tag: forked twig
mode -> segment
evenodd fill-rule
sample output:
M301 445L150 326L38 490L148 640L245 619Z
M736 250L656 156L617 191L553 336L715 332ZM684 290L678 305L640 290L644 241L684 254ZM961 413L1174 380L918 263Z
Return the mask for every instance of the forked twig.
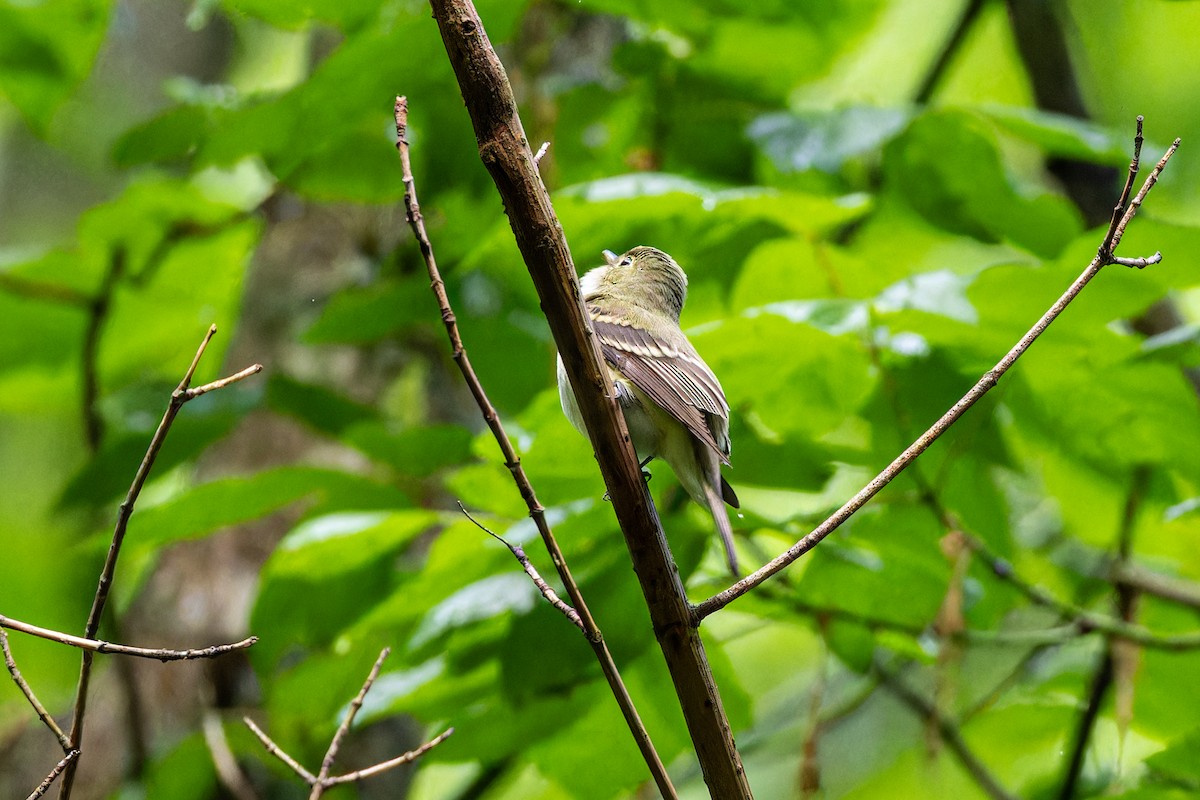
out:
M542 578L525 553L522 547L512 544L484 525L469 513L461 501L457 503L464 516L481 530L507 547L524 571L548 602L577 627L584 632L583 624L577 612L570 605L563 601L549 584Z
M230 376L194 389L190 385L200 360L217 329L216 325L211 325L178 386L172 394L167 408L153 436L124 501L119 506L115 527L82 638L94 641L110 591L116 564L134 506L176 416L185 403L201 395L227 386L262 371L261 365L257 364ZM94 651L84 648L82 658L70 730L68 734L68 747L79 750L82 737ZM60 792L60 798L69 798L78 761L73 760L65 767Z
M331 740L318 774L314 775L278 745L248 717L244 717L243 721L271 755L276 757L311 787L309 800L318 800L329 787L371 777L411 762L439 744L454 733L454 729L450 728L413 750L383 762L339 776L328 775L340 747L365 699L367 694L379 675L383 662L390 653L390 648L384 648L374 663L373 667Z

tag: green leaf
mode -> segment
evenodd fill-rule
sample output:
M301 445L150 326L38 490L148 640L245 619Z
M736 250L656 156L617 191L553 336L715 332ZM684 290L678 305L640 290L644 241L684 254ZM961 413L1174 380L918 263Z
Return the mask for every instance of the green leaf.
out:
M391 466L397 473L425 479L438 471L470 460L472 433L465 428L455 425L433 425L414 427L394 432L377 423L362 423L348 427L342 437L343 441L375 459Z
M692 338L697 348L723 384L731 406L741 415L752 409L767 429L783 436L798 434L818 442L846 423L875 385L865 353L853 336L832 336L808 325L793 322L770 309L752 309ZM802 416L795 413L797 407L806 410Z
M178 800L203 800L217 791L218 779L211 754L201 733L194 733L170 749L166 755L155 758L149 764L144 777L145 796L178 798Z
M62 490L60 504L70 507L115 503L128 489L151 441L154 429L166 408L172 387L164 385L157 399L158 409L151 402L143 410L135 410L130 413L143 427L114 433L106 437L100 448L70 479ZM253 396L233 388L205 395L189 402L180 412L156 457L153 476L162 476L174 467L197 456L209 445L227 435L254 404Z
M393 512L353 512L325 515L302 523L281 542L263 568L260 588L250 620L251 630L271 630L273 634L259 643L250 654L256 664L272 671L284 655L327 646L335 639L344 636L354 621L373 610L386 597L395 578L397 557L436 521L434 513L418 510Z
M343 290L334 295L322 310L321 314L304 335L305 341L315 344L362 344L374 342L414 328L430 326L438 320L437 307L427 281L408 280L401 282L379 281L365 287L355 287Z
M350 428L375 421L378 417L374 409L356 402L333 390L320 385L302 382L276 371L267 379L266 400L269 407L276 411L293 417L305 423L317 431L340 437Z
M54 0L40 3L7 3L0 6L0 90L18 109L36 131L44 133L52 115L86 77L108 28L111 3L106 0Z
M336 509L383 509L409 506L410 501L396 489L359 476L333 470L302 467L283 467L258 473L253 476L221 479L197 486L170 500L148 507L139 507L130 522L130 538L145 546L160 546L168 542L198 537L235 524L256 519L301 501L310 501L310 510L326 512ZM308 535L297 532L296 537Z
M989 118L1011 133L1038 145L1047 155L1115 166L1126 166L1130 157L1129 133L1074 117L1033 108L986 104L979 108L979 113Z
M904 134L886 147L884 163L886 189L901 196L931 224L985 241L1008 239L1043 257L1055 256L1081 229L1080 213L1061 198L1046 194L1022 195L1010 183L1000 159L997 142L978 116L962 111L927 112L915 119Z
M841 171L848 160L877 156L883 146L902 130L912 115L904 109L851 106L838 109L770 113L758 117L748 129L748 136L755 142L777 170L782 173L801 172L813 169L831 173Z
M264 0L223 0L222 4L233 12L256 17L278 27L291 29L300 28L314 21L329 23L345 30L353 30L378 13L378 3L367 0L304 0L282 4Z
M346 512L315 517L297 526L286 536L273 553L268 566L271 579L294 577L319 582L332 576L353 571L364 565L378 560L382 554L391 553L406 546L433 524L437 517L431 511L407 510L396 512Z
M213 115L210 110L197 106L176 106L145 122L130 128L119 137L113 147L113 158L118 166L129 167L152 163L180 161L192 155L206 136L210 135L214 127Z
M825 540L810 556L815 561L804 573L797 587L798 596L813 607L841 610L869 623L875 621L918 630L931 623L940 605L949 577L949 566L937 546L943 530L929 511L919 507L887 506L872 513L868 510L857 514L841 536Z

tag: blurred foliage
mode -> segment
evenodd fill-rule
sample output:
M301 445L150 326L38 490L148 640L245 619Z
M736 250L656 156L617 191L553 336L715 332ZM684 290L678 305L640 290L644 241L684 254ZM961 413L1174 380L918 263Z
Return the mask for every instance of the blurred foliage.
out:
M126 635L149 629L183 647L254 632L252 690L222 702L229 744L265 797L297 797L295 784L240 727L238 706L252 706L278 741L311 767L381 647L394 649L360 719L364 741L400 719L414 730L406 747L453 724L458 732L411 773L364 783L360 797L607 798L645 796L646 773L586 644L539 596L504 548L458 514L455 499L553 574L510 478L450 359L419 255L405 227L391 125L392 97L410 97L412 152L424 210L470 356L511 435L661 754L686 798L706 794L589 448L561 416L553 380L553 345L476 146L428 7L416 0L0 2L0 611L74 633L82 624L113 516L161 412L209 322L221 327L197 375L200 381L264 360L267 374L187 405L172 432L133 520L116 588ZM684 322L730 397L742 562L753 567L788 546L856 491L1001 357L1091 259L1102 235L1049 165L1064 158L1095 168L1091 191L1112 204L1128 161L1133 113L1147 115L1146 166L1176 134L1186 142L1121 245L1124 256L1164 253L1163 264L1138 272L1109 266L992 392L875 502L779 579L705 623L706 644L757 797L794 798L816 777L822 798L984 797L986 793L921 716L879 682L879 661L932 701L1004 787L1022 797L1055 797L1104 643L1095 634L1022 645L1022 634L1058 625L976 557L959 565L945 535L954 525L979 537L1027 580L1093 612L1114 612L1109 566L1123 546L1136 566L1196 590L1200 579L1200 424L1194 368L1200 367L1200 162L1186 147L1200 133L1198 3L1053 1L1091 120L1038 110L1002 3L985 4L947 60L938 61L962 10L907 0L479 2L480 13L513 78L531 143L553 143L541 166L580 268L641 242L671 251L692 279ZM1197 789L1200 653L1145 650L1102 703L1080 777L1079 796L1180 797ZM154 725L146 764L123 761L76 796L220 797L209 750L189 715ZM652 487L693 600L728 582L705 513L687 503L666 466L655 466ZM20 667L52 709L67 708L77 655L14 635ZM19 735L43 745L39 777L59 758L15 690L0 692L0 775ZM1195 630L1196 608L1145 595L1135 619L1163 635ZM966 630L1009 636L994 642L949 639L944 609L958 603ZM915 103L916 88L933 76L932 102ZM198 580L211 602L186 605Z

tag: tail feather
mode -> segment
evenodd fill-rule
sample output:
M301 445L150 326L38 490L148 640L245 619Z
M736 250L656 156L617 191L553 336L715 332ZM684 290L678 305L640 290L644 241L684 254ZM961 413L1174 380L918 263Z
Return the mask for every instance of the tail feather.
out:
M712 483L706 482L705 487L705 497L718 532L722 540L730 570L735 577L740 577L731 524L722 496Z
M721 494L724 502L736 509L740 508L740 502L735 492L731 486L722 475L720 478Z

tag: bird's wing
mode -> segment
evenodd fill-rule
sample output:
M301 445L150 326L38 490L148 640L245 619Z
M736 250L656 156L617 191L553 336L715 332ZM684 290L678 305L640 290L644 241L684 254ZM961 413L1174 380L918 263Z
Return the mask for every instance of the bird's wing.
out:
M590 307L594 329L599 339L604 358L661 407L677 419L698 439L710 447L724 463L729 464L728 407L722 388L715 376L684 336L671 343L641 328L621 321L621 317L607 313L598 307Z

